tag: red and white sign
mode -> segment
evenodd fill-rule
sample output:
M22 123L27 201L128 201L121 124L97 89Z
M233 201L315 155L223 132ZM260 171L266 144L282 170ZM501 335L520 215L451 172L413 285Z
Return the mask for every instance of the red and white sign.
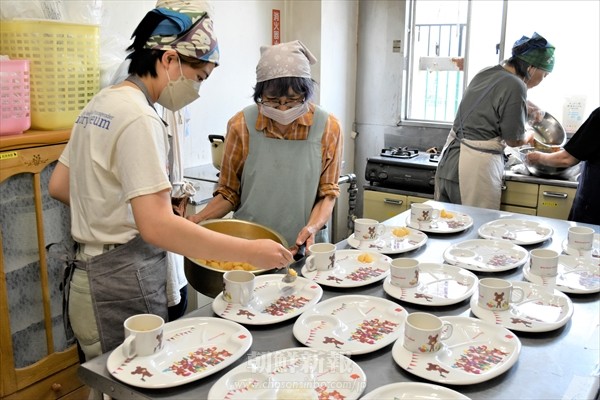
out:
M281 42L281 20L280 18L281 14L280 10L274 9L272 9L272 45L280 44Z

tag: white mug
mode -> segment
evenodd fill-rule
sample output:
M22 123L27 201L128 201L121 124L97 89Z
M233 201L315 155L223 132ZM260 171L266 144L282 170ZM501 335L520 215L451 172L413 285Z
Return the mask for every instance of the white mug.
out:
M568 227L568 237L567 242L569 247L576 250L581 250L588 251L592 249L593 245L594 229L587 227Z
M420 203L411 203L411 210L410 214L411 222L416 223L424 222L429 223L435 222L439 218L440 210L436 209L432 206L428 204Z
M124 328L125 340L122 348L124 356L128 358L135 356L148 356L159 352L163 347L163 334L164 320L160 316L152 314L139 314L130 317L124 321Z
M391 284L403 288L410 288L418 285L419 277L419 261L411 258L398 258L392 260L390 266Z
M558 271L559 253L553 250L547 249L535 249L530 251L530 271L534 274L540 276L545 276L547 277L556 276Z
M376 241L381 236L385 233L385 226L378 221L374 219L363 218L359 218L354 220L354 237L361 242L367 242Z
M308 250L310 254L306 259L305 264L307 271L325 271L334 269L336 257L336 245L329 243L317 243L310 246Z
M525 298L523 289L513 286L511 282L503 279L495 278L484 278L479 280L478 289L478 305L485 309L495 311L503 311L508 310L511 302L519 302Z
M255 277L252 272L241 270L232 270L223 274L223 299L229 303L240 304L245 306L250 303L254 295Z
M408 315L405 322L404 347L411 352L416 353L428 353L437 352L442 346L441 341L450 338L453 331L453 327L451 323L442 320L438 317L432 314L421 312L415 312Z

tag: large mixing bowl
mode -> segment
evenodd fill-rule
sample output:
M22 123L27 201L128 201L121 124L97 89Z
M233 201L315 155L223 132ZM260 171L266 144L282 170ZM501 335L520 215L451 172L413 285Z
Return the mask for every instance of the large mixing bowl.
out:
M562 125L551 114L546 112L544 118L539 122L529 122L530 127L534 132L534 138L536 142L535 147L541 149L545 146L557 147L561 147L565 144L567 137L566 132Z
M204 221L198 224L204 227L211 230L228 235L248 239L270 239L280 243L287 248L288 245L284 237L269 228L259 224L247 221L232 219L214 219ZM199 260L185 257L184 262L184 269L187 280L192 287L199 292L209 297L215 298L222 290L222 280L223 274L227 271L211 267ZM258 274L264 273L269 270L252 270L253 273ZM236 260L226 260L229 261L238 261Z
M531 174L536 176L545 177L555 177L561 175L566 176L570 174L580 167L577 165L570 167L556 167L548 166L540 164L533 164L528 161L526 155L527 154L532 151L539 151L548 153L556 151L554 148L543 149L531 147L527 147L519 150L521 160Z

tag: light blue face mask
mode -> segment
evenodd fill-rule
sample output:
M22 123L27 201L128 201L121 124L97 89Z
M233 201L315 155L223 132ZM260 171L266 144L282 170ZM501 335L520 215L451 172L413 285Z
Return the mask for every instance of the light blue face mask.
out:
M178 59L181 76L177 80L171 81L168 71L166 71L169 81L167 85L163 90L158 98L157 103L169 110L173 111L177 111L199 98L200 83L185 77L182 72L181 61Z
M295 107L290 108L286 110L280 110L276 108L264 105L261 105L261 113L266 117L271 119L280 124L284 125L288 125L303 115L310 109L307 101Z

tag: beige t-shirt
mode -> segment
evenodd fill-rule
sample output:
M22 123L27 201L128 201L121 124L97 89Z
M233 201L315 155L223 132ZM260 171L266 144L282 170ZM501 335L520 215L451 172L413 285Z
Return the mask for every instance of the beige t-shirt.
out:
M129 200L137 196L155 193L171 188L168 176L168 144L166 128L141 91L126 86L118 88L108 87L99 92L82 111L74 125L70 140L59 160L70 168L70 200L73 238L80 243L126 243L138 234Z

